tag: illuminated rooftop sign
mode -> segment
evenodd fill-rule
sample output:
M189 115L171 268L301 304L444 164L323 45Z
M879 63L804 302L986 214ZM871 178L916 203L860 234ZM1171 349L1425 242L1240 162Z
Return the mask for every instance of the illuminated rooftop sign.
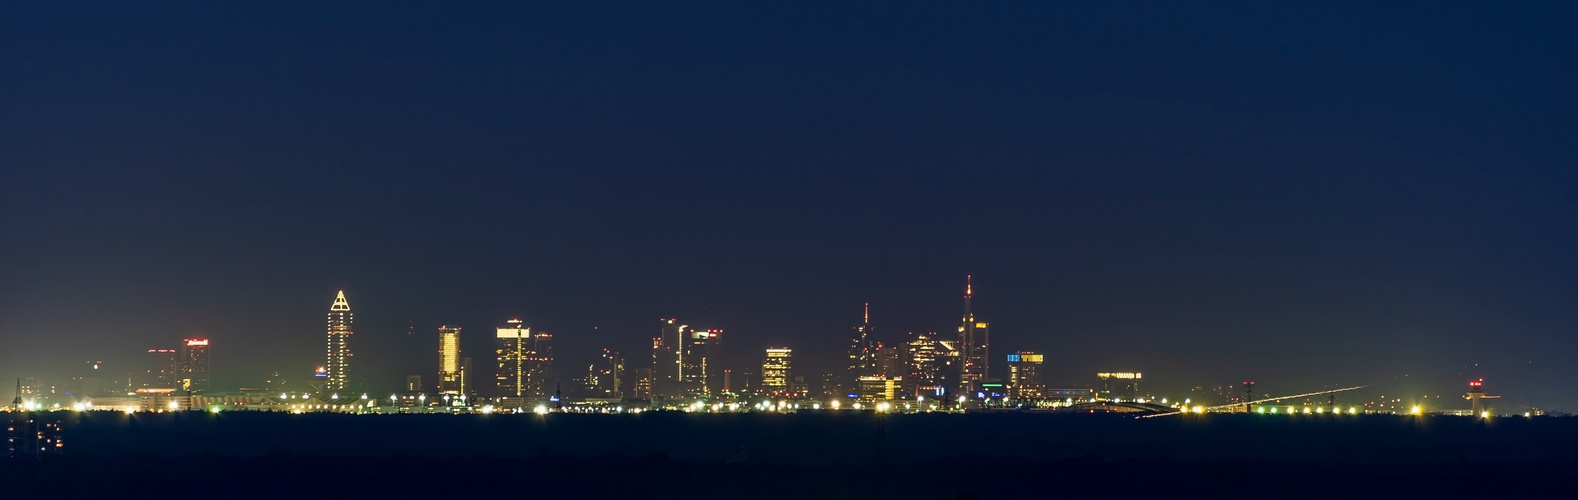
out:
M186 339L186 346L209 346L209 340L207 339Z
M1007 361L1013 362L1043 363L1043 354L1036 354L1028 352L1022 352L1020 353L1010 354L1006 355Z
M504 339L512 339L531 338L530 328L520 326L519 320L512 320L508 323L512 325L508 327L498 327L496 330L497 338Z
M1143 374L1136 372L1118 372L1116 373L1098 373L1097 376L1102 379L1141 379Z

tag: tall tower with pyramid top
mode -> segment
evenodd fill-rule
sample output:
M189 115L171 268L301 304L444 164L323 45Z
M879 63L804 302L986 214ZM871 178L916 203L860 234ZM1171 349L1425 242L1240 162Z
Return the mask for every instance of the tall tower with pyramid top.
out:
M353 314L342 289L333 302L327 317L327 358L324 370L327 376L324 387L325 390L333 391L344 390L348 385L348 360L352 356L348 343L352 334Z

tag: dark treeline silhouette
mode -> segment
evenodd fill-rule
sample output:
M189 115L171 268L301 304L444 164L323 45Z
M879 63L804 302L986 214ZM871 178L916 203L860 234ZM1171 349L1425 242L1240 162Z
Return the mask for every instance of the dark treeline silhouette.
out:
M658 412L635 415L311 415L185 412L160 414L56 413L66 429L67 455L57 459L5 461L0 478L6 492L29 492L61 498L164 494L234 498L473 498L506 496L528 498L1041 498L1086 495L1116 496L1321 498L1502 496L1560 491L1569 473L1578 469L1578 418L1332 417L1221 415L1136 419L1098 415L880 415L858 412L712 415Z
M138 456L82 457L7 463L0 473L6 492L52 498L147 498L167 495L173 498L619 498L630 499L713 498L789 499L858 498L950 499L1081 498L1223 498L1237 496L1263 498L1505 498L1509 495L1559 493L1578 461L1569 460L1364 463L1294 460L1177 460L1164 458L1107 460L1093 456L1044 461L997 457L962 457L894 465L832 465L809 466L756 462L739 463L672 459L664 455L576 457L545 452L533 458L340 457L279 452L260 456L195 455L172 457Z

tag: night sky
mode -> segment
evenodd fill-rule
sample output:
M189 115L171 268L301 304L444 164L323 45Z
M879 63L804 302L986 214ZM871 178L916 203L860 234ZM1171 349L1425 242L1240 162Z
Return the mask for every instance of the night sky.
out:
M0 377L70 376L85 359L103 359L113 371L138 368L148 347L174 347L182 336L212 337L215 387L258 386L272 370L304 375L323 361L324 317L336 290L344 289L357 317L352 380L370 391L393 390L411 373L433 381L439 324L463 326L463 349L486 371L494 328L513 316L556 334L560 374L579 375L602 347L618 349L642 368L662 316L724 331L729 367L757 372L763 347L793 346L797 373L814 382L836 365L867 301L880 341L958 326L965 275L975 275L977 315L991 322L995 371L1009 350L1045 351L1049 384L1089 384L1095 371L1144 371L1150 389L1177 391L1255 380L1271 394L1368 383L1390 395L1458 395L1477 377L1504 402L1578 411L1578 233L1578 41L1573 4L1506 6L1494 2L1182 5L1170 2L1072 7L1008 1L977 5L718 2L435 4L422 3L192 2L73 4L5 2L0 15Z

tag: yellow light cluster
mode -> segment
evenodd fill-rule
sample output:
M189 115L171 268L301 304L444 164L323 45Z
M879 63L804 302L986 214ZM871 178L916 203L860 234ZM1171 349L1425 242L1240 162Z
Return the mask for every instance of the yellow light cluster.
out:
M1097 376L1102 379L1142 379L1142 373L1132 372L1117 372L1115 373L1098 373Z

